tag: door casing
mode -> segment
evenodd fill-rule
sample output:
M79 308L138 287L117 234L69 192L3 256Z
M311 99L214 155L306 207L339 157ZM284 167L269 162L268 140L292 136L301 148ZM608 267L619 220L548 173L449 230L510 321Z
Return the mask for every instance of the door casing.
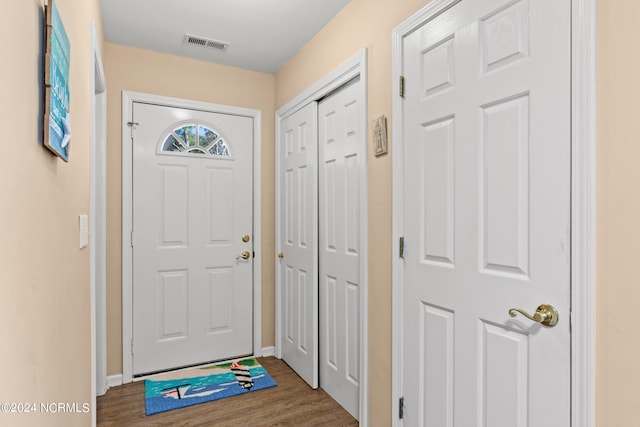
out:
M262 140L261 111L257 110L142 93L123 91L122 102L122 289L123 384L133 381L132 371L133 359L131 349L133 334L133 253L131 243L133 220L132 188L133 182L133 161L130 126L128 124L132 115L133 102L152 103L158 105L199 110L250 117L253 119L253 151L254 155L253 166L253 227L255 252L253 266L253 342L254 356L258 357L262 356L262 317L261 274L262 252L261 225L261 152Z
M280 212L280 203L281 199L280 188L280 143L279 138L282 120L310 102L319 100L358 76L361 78L362 96L365 110L363 116L368 118L367 107L367 52L366 48L360 51L276 111L276 224L280 224L281 217L284 213ZM368 223L367 168L366 163L360 172L361 192L361 201L360 212L364 213L360 224L361 230L362 265L360 273L362 288L360 299L360 368L360 425L368 426L368 293ZM282 294L281 283L283 279L280 274L278 261L274 259L276 266L276 357L281 358L281 343L284 336L283 308L280 303ZM282 247L280 232L276 232L276 248ZM368 129L367 123L362 123L363 129ZM317 260L314 271L318 271Z
M92 118L90 160L90 208L89 217L90 231L89 236L90 266L91 310L91 323L92 373L91 378L93 407L96 408L96 397L105 394L107 390L107 362L106 287L106 119L107 112L106 107L107 90L102 60L95 22L91 23L91 62L92 66L91 89L91 110ZM96 425L96 413L92 411L92 426Z
M571 322L572 326L571 351L571 418L573 427L593 427L595 422L595 198L595 128L596 0L572 0L571 87L571 210ZM404 114L402 102L399 93L403 59L402 39L431 19L460 2L469 0L434 0L393 29L392 77L393 97L392 101L394 154L393 159L393 242L398 242L401 235L402 204L401 193L402 188L403 128ZM401 377L402 369L401 363L402 357L400 321L402 314L400 310L401 284L399 246L394 244L392 256L393 261L392 292L393 297L392 372L392 421L394 426L402 425L398 404L402 391Z

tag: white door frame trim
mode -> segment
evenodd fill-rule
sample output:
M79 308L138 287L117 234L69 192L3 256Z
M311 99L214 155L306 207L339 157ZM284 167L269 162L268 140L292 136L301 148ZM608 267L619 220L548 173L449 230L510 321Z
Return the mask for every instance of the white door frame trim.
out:
M571 225L571 307L572 339L571 364L571 418L573 427L593 427L595 422L595 244L596 188L595 184L596 168L595 162L596 30L596 0L571 0L572 16L571 112L572 122L571 150L572 154L571 167L571 204L572 208ZM392 62L393 112L393 242L398 241L402 230L402 177L401 170L403 154L403 104L398 94L400 77L402 73L402 39L423 24L463 0L434 0L392 30L393 58ZM398 246L393 244L393 267L392 416L393 426L401 426L398 403L402 390L402 351L400 339L401 295L402 273Z
M107 380L106 294L106 106L107 88L99 42L95 22L91 22L91 66L90 70L91 80L91 117L90 164L90 202L89 221L90 231L89 235L91 308L91 326L92 372L91 376L93 407L96 408L96 396L104 394L108 389ZM92 425L96 426L96 412L94 408L92 412Z
M262 357L262 298L261 294L262 280L261 192L262 186L261 166L262 128L260 110L237 107L128 91L123 91L122 96L122 297L123 383L130 383L133 379L132 369L133 361L131 350L133 335L133 275L131 235L133 224L132 196L133 170L133 156L131 142L131 131L127 123L130 119L134 102L152 103L153 104L249 117L253 119L253 235L254 250L253 269L253 356Z
M360 77L363 94L365 123L361 123L364 129L368 130L367 118L368 117L367 100L368 83L367 74L367 48L361 50L352 57L278 109L276 113L275 125L276 139L276 224L280 224L281 217L280 204L281 199L280 188L280 138L281 122L290 115L311 102L317 101L356 77ZM360 350L360 425L368 426L368 292L368 171L367 163L368 153L368 131L365 136L365 162L361 171L361 185L360 192L362 196L360 211L363 215L361 223L361 267L360 271L361 283ZM284 335L282 332L283 322L280 303L282 294L280 269L277 260L275 260L276 268L276 357L281 358L282 340ZM276 231L276 249L283 247L279 233ZM316 261L316 272L318 266Z

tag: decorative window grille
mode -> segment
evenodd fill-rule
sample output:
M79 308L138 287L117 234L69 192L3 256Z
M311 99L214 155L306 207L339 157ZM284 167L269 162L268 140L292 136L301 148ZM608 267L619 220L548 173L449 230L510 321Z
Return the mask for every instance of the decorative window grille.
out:
M186 124L174 129L165 139L161 148L161 152L179 155L192 154L216 157L231 157L229 146L217 132L203 125L197 124Z

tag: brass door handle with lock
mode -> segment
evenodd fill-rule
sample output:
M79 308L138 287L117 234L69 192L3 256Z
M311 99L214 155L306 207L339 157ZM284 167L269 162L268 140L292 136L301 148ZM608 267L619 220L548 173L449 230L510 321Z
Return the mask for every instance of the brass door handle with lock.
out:
M546 326L552 327L556 325L558 321L558 312L556 308L549 304L541 304L537 309L533 316L524 311L520 309L514 308L509 309L509 315L512 317L516 317L517 313L519 313L532 320Z
M236 260L242 259L247 260L251 257L251 252L247 251L243 251L240 255L236 257Z
M284 252L279 252L281 253L277 253L279 254L277 255L279 259L283 259L285 255L284 256Z

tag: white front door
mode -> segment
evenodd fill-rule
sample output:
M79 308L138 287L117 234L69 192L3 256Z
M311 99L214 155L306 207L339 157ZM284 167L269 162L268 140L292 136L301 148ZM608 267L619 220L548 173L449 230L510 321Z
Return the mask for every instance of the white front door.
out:
M133 102L133 334L133 371L135 375L251 354L253 350L253 290L252 181L253 119L248 117Z
M353 416L359 420L361 289L361 200L361 171L364 167L366 129L362 129L364 107L361 98L360 81L356 80L319 103L319 236L320 354L319 358L320 386Z
M404 259L400 261L401 288L401 392L404 399L404 425L438 427L482 427L570 426L570 69L570 0L462 0L405 37L402 45L405 88L403 131L401 234L404 238ZM560 315L556 326L544 326L521 315L510 317L510 308L518 308L533 314L541 303L553 305Z
M285 311L281 315L282 320L281 357L288 364L313 388L318 388L318 292L317 259L318 206L317 199L317 103L313 102L282 121L279 141L283 144L280 150L279 168L280 180L280 216L279 233L280 247L279 276L282 282L280 307Z

